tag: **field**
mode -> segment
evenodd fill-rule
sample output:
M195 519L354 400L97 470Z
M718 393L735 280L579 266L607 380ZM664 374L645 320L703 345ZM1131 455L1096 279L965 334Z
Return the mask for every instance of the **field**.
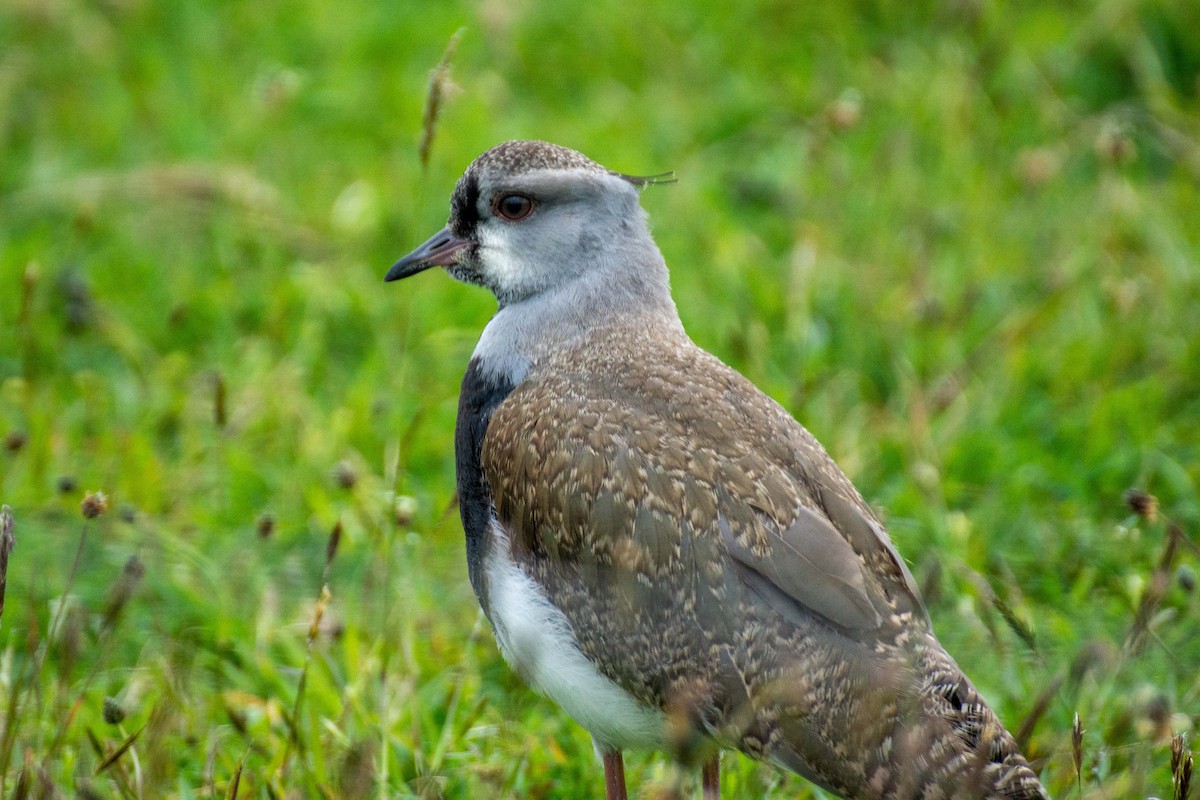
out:
M883 516L922 589L939 637L1020 738L1055 798L1181 797L1172 769L1172 738L1200 727L1200 37L1200 3L1159 0L997 4L971 0L829 3L408 2L190 3L177 0L0 0L0 497L14 520L0 630L0 798L601 797L603 780L585 731L524 686L502 661L468 584L454 493L453 432L459 379L495 301L436 272L385 286L386 268L443 224L453 183L475 154L508 137L555 140L627 174L675 172L679 182L643 192L685 325L695 340L749 377L812 429ZM727 754L724 797L827 797L797 777ZM697 781L650 755L629 756L629 783L642 799L698 792ZM1075 761L1074 715L1084 731Z

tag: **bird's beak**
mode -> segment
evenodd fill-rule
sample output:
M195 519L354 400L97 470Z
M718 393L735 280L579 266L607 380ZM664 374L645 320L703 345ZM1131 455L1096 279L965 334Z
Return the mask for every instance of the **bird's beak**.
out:
M457 253L464 248L473 246L473 242L454 236L446 226L413 251L395 263L386 274L385 281L390 282L408 277L435 266L445 266L455 263Z

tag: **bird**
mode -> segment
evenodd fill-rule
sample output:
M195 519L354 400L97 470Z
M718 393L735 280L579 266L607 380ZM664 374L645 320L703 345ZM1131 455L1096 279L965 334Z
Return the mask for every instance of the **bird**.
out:
M880 519L813 435L777 402L688 337L671 295L668 270L639 199L642 188L664 180L616 173L572 149L542 141L513 140L492 147L470 163L452 191L448 224L386 271L390 282L439 266L454 279L490 290L498 309L484 328L461 381L454 449L469 579L507 663L589 732L603 766L606 800L626 800L623 752L655 750L700 773L704 800L720 797L720 751L735 750L790 771L842 798L1049 798L1011 734L937 639L913 578Z

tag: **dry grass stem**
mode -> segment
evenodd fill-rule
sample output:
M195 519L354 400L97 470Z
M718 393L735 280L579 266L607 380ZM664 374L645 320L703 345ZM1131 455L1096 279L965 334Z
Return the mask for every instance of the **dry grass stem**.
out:
M145 728L145 724L130 735L98 764L94 772L97 775L105 771L117 763L122 756L131 749Z
M213 372L213 415L215 425L219 428L224 428L227 423L227 390L225 382L220 372Z
M24 683L28 691L22 692L20 682L15 682L11 691L9 707L5 722L3 739L0 743L0 780L6 775L19 727L25 699L37 693L37 687L41 685L41 673L51 642L60 631L67 598L77 578L86 543L88 526L85 521L103 512L107 502L102 493L89 494L85 498L81 507L85 522L81 529L78 543L70 571L45 638L36 649L29 672ZM89 500L101 509L89 516ZM55 751L52 745L50 752Z
M320 626L332 597L328 584L330 570L342 536L342 524L340 519L333 528L327 541L325 562L323 570L321 588L313 612L307 632L304 661L300 674L295 697L290 714L284 718L289 729L289 736L275 775L282 776L291 758L293 746L298 751L304 751L300 731L300 718L312 656L313 647L320 633Z
M0 621L2 621L5 602L5 597L7 586L7 574L9 557L15 545L14 528L14 520L11 508L7 505L3 505L0 509Z
M338 520L331 532L330 536L327 542L325 563L323 571L323 582L327 582L332 564L340 544L343 532L343 526L341 520Z
M1079 797L1082 798L1082 774L1083 752L1083 736L1084 732L1078 712L1075 712L1073 721L1072 732L1072 743L1073 761L1075 769Z
M1143 649L1150 630L1150 625L1161 602L1165 596L1171 580L1179 544L1187 539L1176 523L1170 523L1161 556L1140 599L1134 621L1127 636L1125 647L1127 652L1135 655Z
M226 794L226 800L236 800L240 785L240 781L244 767L245 761L245 755L239 761L235 770L230 780Z
M116 624L129 601L132 597L145 574L145 566L135 554L128 558L117 581L110 590L103 612L102 629L106 630L112 628Z
M1031 708L1015 732L1014 737L1022 751L1027 750L1030 741L1038 723L1042 720L1062 686L1064 681L1063 675L1059 674L1054 677L1039 694Z

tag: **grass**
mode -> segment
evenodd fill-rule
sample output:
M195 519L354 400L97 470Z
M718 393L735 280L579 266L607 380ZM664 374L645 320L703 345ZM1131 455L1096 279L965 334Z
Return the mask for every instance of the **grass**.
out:
M504 666L468 587L453 493L452 437L458 380L494 302L437 274L385 288L385 268L443 223L452 182L475 154L506 137L550 138L627 173L676 172L680 182L644 193L689 332L784 404L816 433L886 519L923 588L939 637L1016 731L1056 797L1179 797L1200 710L1200 600L1195 593L1200 500L1200 14L1186 0L1126 0L1005 6L977 2L632 6L621 3L222 3L0 2L0 476L0 497L14 517L0 640L0 797L599 797L602 780L586 735ZM804 781L728 755L726 797L819 797ZM659 758L632 756L629 783L650 798L676 780ZM421 145L430 76L459 28L456 50L439 79L437 135ZM106 493L107 513L80 518L86 491ZM1123 499L1132 487L1157 499L1139 515Z

